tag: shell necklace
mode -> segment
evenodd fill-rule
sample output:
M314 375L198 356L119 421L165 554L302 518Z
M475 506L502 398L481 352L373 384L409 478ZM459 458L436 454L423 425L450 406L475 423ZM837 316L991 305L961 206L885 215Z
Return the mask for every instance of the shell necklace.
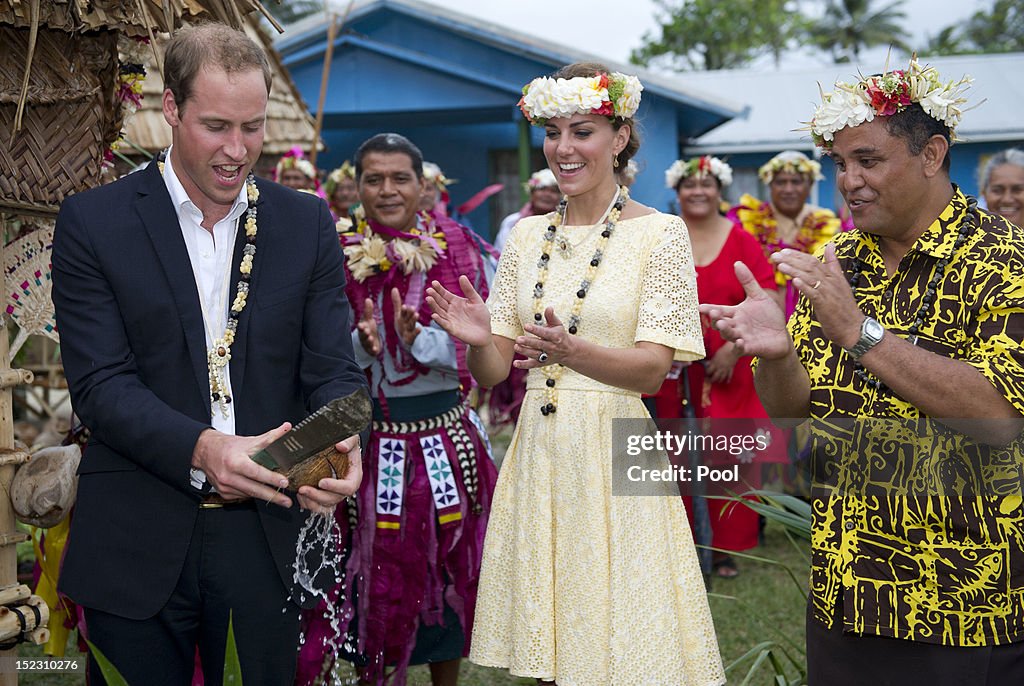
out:
M578 289L571 313L566 322L566 327L569 334L576 335L581 322L580 315L586 295L592 284L604 255L605 249L619 219L623 208L629 200L628 187L620 186L609 207L598 224L604 223L597 246ZM538 276L534 291L534 323L539 326L544 323L544 284L547 277L552 247L562 250L559 240L559 228L564 220L568 199L563 197L544 236L544 244L538 265ZM546 402L539 408L544 417L556 412L557 406L557 394L555 387L565 368L562 364L553 364L549 366L540 367L542 373L546 378Z
M254 175L250 172L245 180L247 204L245 224L246 242L243 248L243 256L239 268L240 276L234 301L229 309L224 334L219 337L214 336L205 307L202 308L203 320L212 343L207 349L208 374L212 417L218 408L223 418L229 418L228 407L232 401L225 369L231 358L231 346L234 341L240 315L245 308L256 245L257 225L256 221L257 211L256 205L259 195ZM157 162L160 173L164 173L166 149L158 157ZM202 294L199 301L202 306Z

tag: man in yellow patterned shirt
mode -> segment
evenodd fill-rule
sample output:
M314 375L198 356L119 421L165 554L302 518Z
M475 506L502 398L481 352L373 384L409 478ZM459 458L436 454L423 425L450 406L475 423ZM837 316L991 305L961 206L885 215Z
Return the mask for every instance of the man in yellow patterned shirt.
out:
M783 315L741 264L735 269L749 296L737 307L701 306L725 337L759 358L755 382L768 414L785 424L812 420L814 476L811 589L808 613L808 681L811 686L854 684L927 684L931 686L1024 684L1024 506L1021 499L1024 391L1024 234L1005 220L982 211L949 180L949 152L969 79L943 83L935 70L911 61L909 68L835 86L809 124L813 136L837 164L837 181L858 229L838 236L815 256L788 249L771 256L780 271L790 276L802 295L787 328Z

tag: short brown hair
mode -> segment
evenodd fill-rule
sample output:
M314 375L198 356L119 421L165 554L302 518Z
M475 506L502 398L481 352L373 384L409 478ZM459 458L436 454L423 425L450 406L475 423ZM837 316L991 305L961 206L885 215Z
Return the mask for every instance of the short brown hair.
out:
M244 32L219 23L207 23L182 27L175 32L167 46L164 61L163 79L166 88L170 90L179 109L191 97L193 84L198 71L207 66L219 68L228 73L242 72L257 69L262 71L268 94L271 88L272 76L270 65L264 50Z
M616 132L624 125L630 125L630 136L625 147L617 156L619 170L624 170L630 159L638 152L641 142L637 123L633 117L626 118L620 117L614 117L611 121ZM606 65L596 62L579 62L564 66L552 74L551 78L557 78L569 79L579 77L592 77L601 74L611 75L612 71Z

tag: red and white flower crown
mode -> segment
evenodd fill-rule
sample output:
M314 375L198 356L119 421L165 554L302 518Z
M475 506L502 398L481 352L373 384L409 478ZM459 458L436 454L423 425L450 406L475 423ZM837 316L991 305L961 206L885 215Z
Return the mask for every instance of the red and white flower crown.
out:
M681 181L692 176L701 177L708 175L715 177L723 187L728 186L732 181L732 169L730 165L717 157L709 156L703 156L687 160L676 160L665 172L666 187L670 189L675 190Z
M898 113L917 102L928 115L941 122L949 129L951 142L956 141L955 131L964 111L962 107L967 101L965 95L973 80L966 75L957 81L942 82L935 67L919 65L915 55L906 70L894 70L877 76L863 77L855 83L836 82L834 92L828 94L822 93L822 104L816 109L808 127L817 146L830 150L836 132L844 128L857 126L873 120L875 116L890 116Z
M314 180L318 180L318 175L316 169L313 165L305 156L304 152L301 147L296 146L283 155L276 166L274 180L279 182L285 170L296 169L309 179Z
M614 72L610 74L603 73L590 77L575 77L570 79L545 77L536 78L523 88L523 96L518 104L526 118L534 125L543 126L549 118L570 117L576 114L597 114L614 118L629 118L635 115L640 103L643 86L637 77Z

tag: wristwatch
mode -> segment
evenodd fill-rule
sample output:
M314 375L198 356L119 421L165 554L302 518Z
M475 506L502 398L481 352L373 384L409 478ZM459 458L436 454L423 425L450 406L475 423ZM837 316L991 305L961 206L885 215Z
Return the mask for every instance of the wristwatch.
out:
M855 361L860 359L865 353L881 342L885 332L885 330L879 322L870 317L865 317L860 330L860 339L850 348L844 348L846 351Z

